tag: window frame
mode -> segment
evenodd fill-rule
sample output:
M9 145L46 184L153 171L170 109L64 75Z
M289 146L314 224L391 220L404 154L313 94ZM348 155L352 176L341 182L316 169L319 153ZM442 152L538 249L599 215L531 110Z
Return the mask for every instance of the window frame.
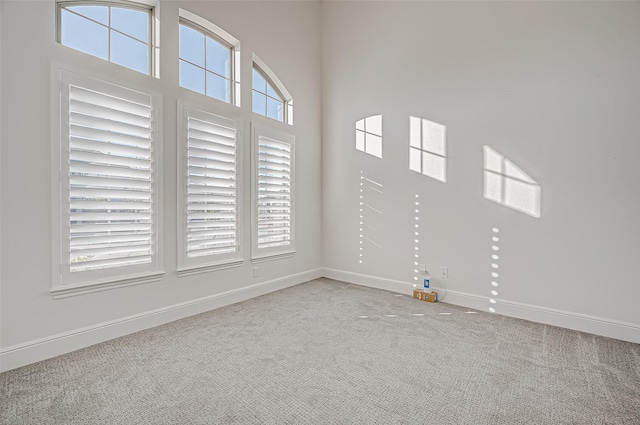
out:
M177 250L178 262L177 275L181 277L195 274L241 266L244 261L243 224L244 211L243 206L243 140L242 136L243 124L240 117L230 113L224 108L217 107L210 102L203 102L185 101L178 99L177 116L178 114L177 179ZM218 257L214 255L205 256L194 259L188 259L187 240L187 233L185 229L188 187L188 109L194 110L197 115L207 114L235 121L236 127L236 228L237 251L232 255L225 255Z
M159 1L155 0L140 0L136 1L126 0L94 0L90 1L78 0L56 0L56 31L55 38L57 43L68 48L89 56L144 75L159 78L159 50L158 45L159 31L158 27L159 15ZM111 53L110 48L108 49L109 59L103 59L94 55L87 53L66 45L62 43L62 10L69 6L98 6L123 8L147 12L149 17L148 34L148 72L144 73L129 67L111 61L110 57ZM110 21L107 30L125 34L120 31L111 27ZM111 37L109 32L108 46L110 47L111 41ZM76 12L69 11L71 14Z
M162 126L158 118L162 116L163 106L161 94L148 88L133 88L124 86L101 75L96 75L85 71L53 63L51 75L52 83L51 95L52 103L51 113L52 141L51 193L52 207L52 280L51 293L54 298L61 298L119 287L152 282L160 280L164 274L163 247L162 146L163 141ZM147 264L122 266L75 272L69 271L69 243L70 225L68 217L70 206L69 169L69 138L68 125L69 121L68 96L68 88L71 83L85 88L107 94L113 94L119 92L141 93L151 98L152 122L157 123L153 128L151 160L155 166L152 170L151 188L153 213L152 230L152 247L151 262Z
M276 75L257 55L253 54L252 71L256 70L276 92L280 96L283 103L283 118L281 121L253 111L253 100L251 107L251 112L256 115L263 116L271 120L293 126L293 98L284 85ZM251 94L255 91L268 97L272 97L267 94L254 89L252 83Z
M219 75L207 69L206 64L201 68L205 70L205 91L202 93L180 86L178 80L178 87L183 90L187 90L191 92L197 93L209 99L213 99L224 104L229 104L237 107L241 107L241 45L240 41L221 28L209 21L195 14L184 9L180 8L178 13L179 17L179 21L178 26L183 25L213 39L229 49L230 71L230 87L229 102L206 95L206 71ZM178 65L182 59L178 49Z
M295 222L296 199L295 168L296 163L295 146L295 136L291 133L268 126L252 123L251 126L251 160L252 164L251 169L251 263L258 263L283 258L292 257L296 252L295 243L296 227ZM258 146L260 136L265 136L279 141L285 143L289 143L291 147L290 195L290 243L284 248L280 247L258 248L258 185L259 161Z

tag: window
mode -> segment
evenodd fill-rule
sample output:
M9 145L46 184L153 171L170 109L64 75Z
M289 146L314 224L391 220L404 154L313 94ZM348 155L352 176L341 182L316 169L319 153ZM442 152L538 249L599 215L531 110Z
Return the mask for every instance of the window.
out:
M294 137L285 133L269 129L253 126L253 133L253 235L253 248L252 257L254 261L262 258L294 254L294 190L293 186L294 154Z
M117 4L100 3L88 4L84 2L69 1L58 3L58 40L61 44L108 61L118 64L142 73L153 74L152 22L153 8L135 3Z
M382 115L377 115L362 119L356 122L356 149L379 158L382 158Z
M179 260L179 274L189 274L193 272L204 271L224 265L241 265L238 228L239 218L237 176L238 163L237 159L238 121L182 105L180 121L182 129L180 169L179 194L182 204L179 210L181 249Z
M119 282L157 275L159 267L160 245L158 230L161 226L158 210L161 178L156 166L160 161L160 141L158 121L159 100L157 96L129 89L62 70L60 113L60 145L56 151L60 174L57 204L59 236L59 261L59 282L54 284L54 289Z
M252 73L252 108L253 112L273 119L293 125L293 102L291 97L272 71L258 58L254 54L254 61Z
M253 69L252 84L253 88L252 97L253 112L260 114L279 121L284 121L284 102L281 96L266 79L260 71L254 67Z
M209 22L195 15L181 9L180 11L181 21L179 27L179 83L181 87L197 92L224 102L239 106L239 72L235 70L239 63L239 42L221 29Z
M424 119L411 116L410 122L409 168L412 170L440 181L446 182L446 126Z

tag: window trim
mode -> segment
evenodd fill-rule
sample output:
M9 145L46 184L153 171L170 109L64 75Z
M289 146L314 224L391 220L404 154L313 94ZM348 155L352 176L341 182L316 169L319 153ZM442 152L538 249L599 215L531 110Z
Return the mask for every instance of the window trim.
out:
M126 87L101 75L96 75L87 71L53 62L51 74L51 144L52 148L51 157L52 253L52 283L50 292L54 298L61 298L120 287L153 282L161 280L164 275L163 237L162 154L162 125L158 124L154 129L154 148L152 152L152 162L158 165L153 169L152 191L154 198L154 220L153 225L155 241L152 262L146 267L137 267L135 271L131 271L129 266L103 269L81 272L86 278L65 283L64 261L68 261L68 248L64 245L68 238L69 224L64 222L65 215L62 210L69 204L69 189L64 187L68 179L63 174L68 172L67 157L63 150L68 148L68 140L64 140L63 125L67 119L62 115L66 109L63 105L65 84L76 83L88 85L93 88L99 86L112 88L119 90L144 93L152 98L155 121L159 123L158 117L162 116L163 106L161 94L147 87L141 89Z
M177 159L177 260L177 275L181 277L199 273L238 267L244 263L243 222L243 154L242 132L243 128L242 120L238 116L229 113L211 102L204 102L184 101L178 98L177 119L178 134ZM194 110L198 113L210 114L235 121L237 133L236 142L236 237L238 249L235 254L219 260L213 256L208 256L209 261L190 261L187 257L186 245L187 241L187 236L183 226L186 218L185 212L188 180L187 174L188 170L187 159L188 148L187 143L187 127L188 109Z
M206 95L206 84L205 87L205 93L200 93L183 87L178 84L181 89L197 93L211 99L227 104L233 105L237 107L241 107L241 45L240 41L218 26L207 20L185 9L179 8L179 25L184 25L207 36L219 42L230 49L230 101L228 102ZM178 65L180 60L180 56L178 51ZM204 69L206 70L206 63Z
M295 222L296 199L295 168L296 164L295 147L295 138L293 134L264 125L251 123L251 160L252 164L251 169L251 263L257 263L290 257L296 254L295 241L296 229ZM291 166L290 179L291 183L290 196L290 239L291 243L284 248L279 247L267 248L258 248L258 159L258 149L259 137L262 135L278 140L290 143L291 147Z
M255 68L261 75L281 97L283 102L283 120L279 121L261 114L253 112L253 104L251 110L254 114L266 117L275 121L293 126L293 99L291 95L284 85L274 72L267 66L265 62L260 59L257 55L253 54L252 73ZM253 86L251 88L251 94L254 91Z
M56 0L56 15L55 38L56 42L62 46L78 51L89 56L141 74L157 78L160 78L159 69L159 5L159 0L139 0L135 1L127 0L94 0L90 1L76 0ZM62 26L61 22L62 10L69 6L97 6L125 8L147 12L149 16L149 22L148 35L149 39L148 46L148 63L149 69L146 74L128 67L111 61L110 58L106 60L62 44ZM106 28L112 29L110 25ZM111 42L110 36L108 42ZM119 30L114 31L121 33Z

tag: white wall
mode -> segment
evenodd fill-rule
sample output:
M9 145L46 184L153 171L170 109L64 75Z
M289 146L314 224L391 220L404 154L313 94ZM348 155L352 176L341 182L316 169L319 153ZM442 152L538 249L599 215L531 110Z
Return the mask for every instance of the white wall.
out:
M94 74L107 68L109 76L125 77L133 86L149 78L64 47L54 42L55 5L53 1L2 1L2 8L2 181L1 335L0 346L6 351L20 345L154 310L317 269L321 264L321 206L320 149L321 119L319 9L318 3L161 1L161 79L149 84L163 94L164 166L164 268L166 272L163 281L60 299L51 298L51 206L50 179L51 111L50 78L52 60L67 65L79 64ZM178 36L178 6L212 21L242 42L242 99L244 172L244 228L245 262L242 267L179 278L176 274L176 102L179 94L177 68ZM291 130L296 138L297 182L296 253L295 257L260 264L260 277L254 278L250 261L250 178L250 120L255 119L250 112L251 64L252 51L272 68L293 96L295 104L295 121Z
M2 130L3 126L2 113L2 101L1 103L2 95L2 69L3 65L2 44L2 24L3 8L3 4L4 3L0 2L0 168L2 163ZM0 171L0 241L2 240L2 178L2 174ZM2 276L1 272L0 273L0 307L2 304ZM2 245L0 242L0 270L2 270ZM2 324L1 313L0 315L0 339L1 341L2 329Z
M408 284L414 282L414 247L434 277L442 266L449 267L448 287L452 292L451 301L489 308L493 227L499 228L499 283L496 312L524 316L524 309L604 322L628 328L626 337L640 342L640 278L636 267L640 254L640 166L640 128L637 121L640 114L640 2L326 2L322 3L323 80L323 198L325 235L324 264L336 275L367 283L379 278ZM541 186L541 217L535 218L483 199L483 148L485 144L500 152L529 174ZM448 176L446 184L408 170L409 116L423 117L447 126ZM381 160L355 150L354 122L374 114L383 114L384 156ZM360 245L359 206L360 174L383 185L382 194L369 191L363 202L381 211L373 222L378 230L364 229L364 245ZM419 195L420 242L414 243L414 195ZM361 264L359 246L364 247ZM585 330L603 333L594 327Z

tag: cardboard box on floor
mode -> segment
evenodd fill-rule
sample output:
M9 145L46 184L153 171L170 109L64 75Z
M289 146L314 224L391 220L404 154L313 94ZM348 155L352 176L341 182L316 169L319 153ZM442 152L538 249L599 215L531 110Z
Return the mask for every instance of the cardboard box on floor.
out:
M437 302L438 297L436 292L425 292L424 290L420 289L414 289L413 292L413 297L416 299L432 303Z

